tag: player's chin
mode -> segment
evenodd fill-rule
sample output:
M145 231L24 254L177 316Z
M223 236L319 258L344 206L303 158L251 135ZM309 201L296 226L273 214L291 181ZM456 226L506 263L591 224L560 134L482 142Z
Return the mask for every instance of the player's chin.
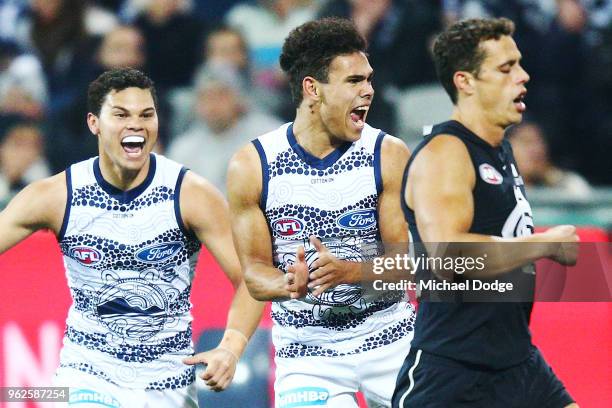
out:
M521 123L523 119L523 115L520 113L516 112L512 112L506 117L506 122L504 127L506 127L514 125Z
M364 126L360 124L355 124L354 122L350 121L347 125L344 133L345 137L345 140L350 142L354 142L360 139Z

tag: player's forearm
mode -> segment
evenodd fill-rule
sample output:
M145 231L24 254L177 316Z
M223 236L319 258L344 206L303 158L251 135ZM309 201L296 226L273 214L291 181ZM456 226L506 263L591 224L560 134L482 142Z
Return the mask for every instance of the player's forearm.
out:
M286 285L283 274L280 270L274 267L263 264L252 264L245 270L245 281L248 291L253 298L259 301L282 301L290 299L290 292L286 289Z
M528 236L513 238L506 238L477 234L464 233L454 235L448 244L438 245L438 248L446 247L434 252L428 250L428 257L444 257L474 259L481 258L484 268L466 268L462 275L469 278L493 278L534 262L539 259L551 256L554 252L555 246L548 241L546 234L535 234ZM450 278L448 274L437 272L442 278Z
M227 321L226 330L219 346L230 350L238 357L243 353L248 341L257 328L261 318L265 303L256 300L250 295L245 283L243 281L236 290L228 315Z

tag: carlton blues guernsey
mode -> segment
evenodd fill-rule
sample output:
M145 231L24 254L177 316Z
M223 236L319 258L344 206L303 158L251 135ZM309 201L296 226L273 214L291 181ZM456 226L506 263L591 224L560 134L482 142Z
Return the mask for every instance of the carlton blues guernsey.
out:
M528 357L531 344L531 338L528 325L532 308L532 302L469 302L456 298L451 301L437 301L421 300L415 327L415 336L412 343L415 349L462 362L495 369L508 367L519 363ZM449 121L434 126L431 133L418 145L406 167L403 192L412 162L422 148L436 136L442 134L455 136L464 143L469 153L476 176L476 183L473 191L474 213L470 233L507 237L529 235L533 233L533 224L530 205L526 199L523 182L518 172L509 142L505 138L499 147L493 147L457 121ZM402 201L402 206L414 243L422 242L416 223L414 212ZM535 280L533 264L512 272L532 291ZM427 299L429 294L425 290L421 295L421 299ZM430 182L435 183L435 178L433 174ZM428 275L418 271L419 276Z
M306 261L310 266L317 258L317 252L309 243L309 235L317 236L335 257L339 259L362 262L379 255L381 248L377 208L379 196L382 191L380 151L384 133L367 125L358 141L344 144L324 158L320 159L310 154L297 143L291 123L285 125L253 141L262 163L263 185L260 205L268 224L272 240L274 266L285 272L294 261L298 247L304 245L306 252ZM308 294L304 299L272 302L273 338L277 357L289 358L309 356L343 356L362 352L392 343L412 333L414 316L413 309L402 294L377 293L369 296L359 284L341 284L317 297Z
M182 359L193 353L189 295L200 245L197 239L186 231L180 216L179 198L181 185L186 168L162 156L151 154L148 174L142 184L128 191L118 190L103 179L97 157L73 165L67 169L68 202L59 240L73 302L68 314L67 325L60 357L60 367L68 367L91 374L122 387L159 390L185 387L195 381L194 368L182 363Z

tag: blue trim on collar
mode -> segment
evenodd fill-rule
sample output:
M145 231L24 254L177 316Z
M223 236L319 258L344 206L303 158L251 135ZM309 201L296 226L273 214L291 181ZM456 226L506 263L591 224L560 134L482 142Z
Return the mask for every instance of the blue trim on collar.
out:
M71 171L71 167L68 167L65 172L66 177L67 193L67 200L65 209L64 214L63 222L57 237L59 243L61 242L65 235L67 228L70 215L72 196L73 191L72 190Z
M179 228L185 236L190 237L195 237L195 234L186 228L185 224L184 224L180 208L180 196L182 184L185 175L188 170L186 167L182 167L177 178L174 195L174 209L175 215Z
M255 138L252 142L255 147L260 158L262 173L262 189L260 199L260 207L265 214L267 199L268 192L269 172L269 168L264 148L259 140Z
M134 188L126 191L117 188L105 180L102 175L99 164L99 156L95 159L93 167L95 177L97 182L103 190L113 198L117 200L122 204L126 204L135 199L147 189L153 180L156 169L156 159L155 155L151 153L149 157L149 166L148 173L145 179L141 184Z
M302 160L310 166L319 170L324 170L336 163L342 156L353 144L352 142L346 142L323 158L319 158L306 151L297 141L293 132L293 122L287 129L287 138L291 147Z
M378 196L382 193L383 189L383 185L381 163L381 148L382 142L386 133L382 131L377 135L377 139L375 143L374 152L374 168L375 182Z

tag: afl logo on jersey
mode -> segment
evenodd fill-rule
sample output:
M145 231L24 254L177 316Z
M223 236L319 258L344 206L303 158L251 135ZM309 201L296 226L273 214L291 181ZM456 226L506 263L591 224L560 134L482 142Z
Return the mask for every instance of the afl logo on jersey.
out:
M176 255L180 251L183 246L180 242L170 242L168 243L163 243L157 244L143 248L136 252L134 256L139 260L146 263L154 263L161 262L170 258Z
M90 266L96 264L102 260L102 253L96 249L91 247L84 246L72 247L69 252L69 256L85 266Z
M498 185L502 184L503 180L503 176L491 165L487 163L479 165L479 172L482 179L486 182L490 184Z
M376 218L374 209L362 209L360 210L354 210L346 213L340 216L336 221L339 226L346 229L357 230L366 229L371 227L376 224Z
M272 224L272 229L279 235L285 237L292 237L301 234L304 230L304 225L302 221L296 218L288 217L286 218L282 218L275 220Z

